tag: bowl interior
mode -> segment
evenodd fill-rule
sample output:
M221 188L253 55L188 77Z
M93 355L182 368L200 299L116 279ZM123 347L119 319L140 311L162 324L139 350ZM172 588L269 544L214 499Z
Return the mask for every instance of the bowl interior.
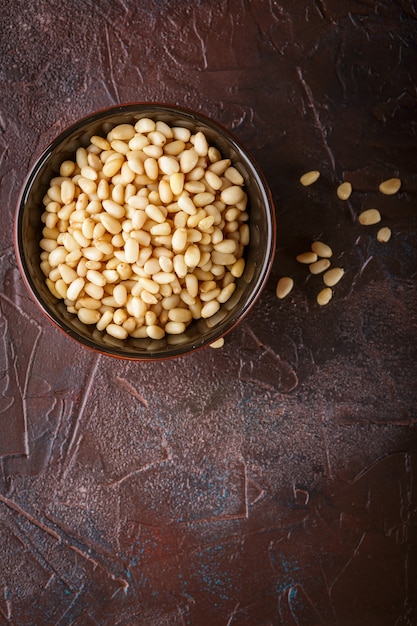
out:
M28 289L49 319L66 333L89 347L117 357L135 359L167 358L181 355L209 344L233 328L248 311L258 296L267 279L275 250L275 214L269 191L262 174L247 153L227 131L212 121L191 111L163 105L131 104L105 110L87 117L65 130L43 153L33 167L26 181L19 200L15 228L15 241L20 269ZM55 299L45 284L45 277L40 268L41 215L44 210L42 200L49 186L50 179L58 174L61 163L67 159L74 159L75 150L80 146L88 146L92 135L106 135L113 126L123 123L134 123L142 117L150 117L155 120L161 120L172 126L185 126L194 132L203 131L211 144L218 148L223 156L229 158L244 178L248 201L250 242L245 251L246 264L244 274L237 281L237 288L232 296L212 318L193 321L182 335L166 335L162 340L144 339L129 337L125 340L116 339L92 326L83 325L75 315L68 312L63 301Z

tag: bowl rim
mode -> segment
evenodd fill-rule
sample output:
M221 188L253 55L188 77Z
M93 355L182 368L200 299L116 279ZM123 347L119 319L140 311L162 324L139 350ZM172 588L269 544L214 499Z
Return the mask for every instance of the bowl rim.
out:
M133 101L100 108L68 124L42 149L31 160L31 164L20 188L15 209L13 235L15 254L20 275L31 298L41 312L63 334L79 344L98 354L122 360L137 361L163 361L188 355L207 347L215 341L225 336L235 329L249 313L259 298L271 274L276 248L276 213L271 190L264 174L257 161L242 142L235 137L233 133L221 123L205 114L185 106L157 101ZM180 350L174 345L167 354L155 354L151 351L136 354L124 352L110 345L105 347L97 345L93 340L81 335L57 318L43 300L33 281L24 257L22 235L22 223L24 210L28 196L39 173L52 155L55 149L66 139L83 127L87 127L89 123L102 121L119 114L134 113L147 110L151 114L153 108L156 114L167 112L186 116L195 123L201 122L213 130L224 136L228 142L243 154L255 172L267 200L265 212L268 232L267 247L262 265L263 269L256 284L256 289L250 289L250 298L242 304L238 317L226 328L213 338L198 345L190 345Z

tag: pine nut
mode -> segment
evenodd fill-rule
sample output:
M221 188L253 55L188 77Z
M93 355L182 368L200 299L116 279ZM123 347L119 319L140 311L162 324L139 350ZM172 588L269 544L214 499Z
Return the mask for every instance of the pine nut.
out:
M391 229L388 227L383 227L378 231L377 236L377 240L380 242L388 242L391 237Z
M236 290L236 281L244 272L243 252L250 239L246 196L243 177L227 158L223 159L218 149L210 145L201 130L192 135L189 129L170 126L164 122L143 118L134 124L120 124L109 131L105 137L93 136L87 149L81 147L76 150L74 161L63 161L58 176L51 178L47 194L42 198L45 209L42 216L41 267L47 286L55 297L63 299L69 311L77 315L81 323L95 324L98 332L105 331L117 340L130 336L161 340L166 334L182 334L192 319L211 318Z
M105 294L103 287L101 287L92 283L86 283L84 287L84 289L87 295L96 300L101 300L104 296L104 292Z
M222 304L228 301L236 289L236 282L232 282L227 285L223 287L219 294L217 298L218 301Z
M175 335L182 334L186 329L186 324L182 322L168 321L165 326L165 332L169 334Z
M330 262L328 259L324 258L317 261L309 265L309 269L310 273L315 275L321 273L326 270L330 267Z
M172 237L172 249L176 252L183 252L187 245L187 230L184 228L178 228L174 233Z
M326 286L331 287L336 285L344 275L344 269L339 267L334 267L334 268L327 270L323 276L323 281Z
M101 213L100 216L101 223L102 223L106 230L112 234L117 234L121 232L122 228L121 224L118 220L107 213Z
M300 254L296 256L296 260L300 263L305 264L311 264L317 261L318 257L316 253L314 252L306 252Z
M323 306L329 303L332 297L332 291L329 287L325 287L327 288L322 289L317 296L317 303L321 306Z
M243 274L245 267L245 259L241 258L234 262L230 270L231 274L236 278L238 278L243 275Z
M358 219L360 224L363 225L373 225L381 221L381 217L380 212L376 209L369 209L364 211L360 214Z
M392 195L398 192L401 186L401 180L398 178L392 178L382 182L379 186L379 191L384 194L387 195Z
M282 299L286 297L291 291L293 289L294 283L293 279L289 277L282 277L278 280L276 288L276 294L277 298Z
M311 246L312 252L316 253L317 257L321 257L328 258L332 257L333 252L331 248L326 244L320 241L315 241Z
M343 200L347 200L350 196L352 192L352 187L351 183L348 182L344 182L339 185L336 192L339 199Z
M300 178L300 183L304 186L308 186L316 182L320 176L320 172L315 170L314 170L304 173Z
M67 296L68 300L70 300L74 301L77 299L84 287L85 281L80 275L79 277L74 280L74 282L69 285L67 292Z
M165 335L165 330L159 326L154 324L155 325L148 325L146 328L147 335L152 339L158 340L162 339Z
M128 334L125 328L114 323L111 323L107 325L105 329L107 333L115 338L123 340L127 338Z
M197 208L194 204L193 200L184 192L181 195L178 199L178 205L182 211L183 211L189 215L193 215L197 212Z
M189 309L183 308L173 308L168 310L168 319L172 321L177 322L187 323L191 321L192 315Z
M244 193L241 187L233 185L233 186L228 187L221 192L220 197L221 201L228 205L235 205L241 201L244 197Z
M199 249L196 245L192 244L185 250L184 256L184 260L187 267L192 268L196 267L199 263L201 254Z
M185 174L191 172L198 162L199 156L194 148L192 148L183 151L180 156L180 171Z
M220 338L208 345L212 348L215 349L219 349L223 347L225 341L223 337L220 337Z
M203 305L203 306L201 310L201 317L203 318L207 318L211 317L216 313L217 313L220 308L220 302L217 300L212 300Z
M64 281L68 285L72 283L76 280L78 276L75 270L71 268L67 265L63 263L61 263L58 267L61 276Z
M81 322L88 325L95 324L99 321L101 315L98 310L95 310L81 307L83 308L78 309L77 315Z
M61 198L64 204L69 204L74 200L75 192L75 184L70 180L64 180L61 185Z
M184 174L183 172L179 172L171 175L169 179L170 186L173 194L176 196L180 195L182 193L184 185Z

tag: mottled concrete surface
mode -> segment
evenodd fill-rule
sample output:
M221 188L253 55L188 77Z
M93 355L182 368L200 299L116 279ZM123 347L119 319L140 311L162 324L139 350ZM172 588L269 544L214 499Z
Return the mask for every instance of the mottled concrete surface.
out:
M201 1L40 1L5 0L1 3L0 124L1 201L0 260L0 623L24 626L62 625L139 626L410 626L417 624L417 444L416 439L417 271L417 8L413 0ZM29 299L17 269L12 231L16 200L31 162L64 126L97 109L126 101L163 101L195 108L229 128L257 159L269 182L276 206L279 239L274 266L267 288L245 321L226 338L225 346L170 361L145 364L113 360L82 348L53 328ZM321 282L293 259L317 238L330 244L345 274L327 308L314 301ZM359 211L378 207L393 236L385 245L376 241L377 226L365 228L356 222ZM275 298L276 279L287 274L295 277L295 289L283 302ZM380 181L400 175L403 188L393 197L378 193ZM334 190L343 179L351 180L354 190L349 202L339 201ZM304 189L298 182L302 172L318 168L322 175L315 185Z

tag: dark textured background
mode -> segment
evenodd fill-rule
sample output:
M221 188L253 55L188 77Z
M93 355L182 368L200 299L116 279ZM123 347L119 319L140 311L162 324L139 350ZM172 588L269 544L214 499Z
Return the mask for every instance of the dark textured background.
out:
M0 624L32 626L415 626L417 622L417 451L416 434L417 288L417 6L413 0L323 0L105 1L1 0L0 204ZM12 224L18 194L32 160L65 126L99 108L126 101L163 101L198 109L226 126L254 154L268 179L275 202L278 225L277 253L270 280L255 308L218 351L210 348L177 360L147 364L118 361L86 351L51 326L28 297L18 272L13 247ZM293 258L319 237L331 245L345 274L328 306L321 309L314 300L322 278L310 276ZM360 209L378 207L394 235L386 245L376 242L376 227L362 228L355 219ZM295 289L283 302L275 298L275 282L284 273L295 277ZM378 183L398 174L403 187L397 196L381 196ZM313 187L301 188L298 177L308 169L320 169L322 176ZM334 190L345 177L355 189L348 203L338 200Z

